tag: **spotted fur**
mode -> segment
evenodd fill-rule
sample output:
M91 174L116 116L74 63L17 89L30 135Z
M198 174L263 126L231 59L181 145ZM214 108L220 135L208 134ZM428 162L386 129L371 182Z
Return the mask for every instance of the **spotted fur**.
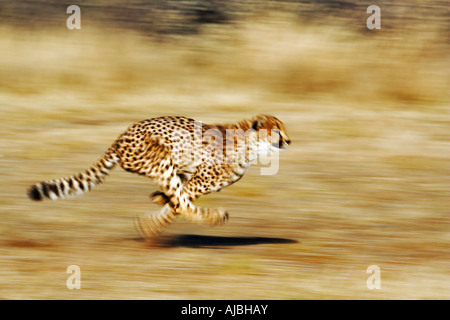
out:
M223 209L204 208L196 206L192 203L202 195L217 191L239 180L261 152L266 153L273 149L284 149L291 143L282 122L273 116L260 115L250 119L231 124L209 125L201 123L189 118L179 116L154 118L135 123L124 132L95 164L84 172L64 178L37 183L29 189L28 195L33 200L68 198L91 190L103 181L113 167L119 164L124 170L149 177L157 183L162 190L149 195L153 202L163 206L159 214L137 218L139 228L145 236L155 234L174 221L179 214L195 221L206 222L214 225L224 223L229 217L228 212ZM258 134L267 130L276 134Z

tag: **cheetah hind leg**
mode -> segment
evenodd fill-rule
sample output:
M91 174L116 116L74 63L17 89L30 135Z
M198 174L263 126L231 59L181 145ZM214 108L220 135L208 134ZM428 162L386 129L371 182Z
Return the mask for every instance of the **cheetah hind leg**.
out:
M165 204L162 208L157 214L152 214L148 213L143 216L136 216L135 222L136 228L140 234L144 239L151 239L158 234L169 225L177 219L177 214L172 210L168 204Z

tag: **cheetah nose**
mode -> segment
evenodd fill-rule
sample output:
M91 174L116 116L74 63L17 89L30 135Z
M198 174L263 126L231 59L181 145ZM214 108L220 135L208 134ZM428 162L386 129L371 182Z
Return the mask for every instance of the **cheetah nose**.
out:
M285 141L283 145L283 149L287 149L290 145L291 144L291 140L289 139L285 140Z

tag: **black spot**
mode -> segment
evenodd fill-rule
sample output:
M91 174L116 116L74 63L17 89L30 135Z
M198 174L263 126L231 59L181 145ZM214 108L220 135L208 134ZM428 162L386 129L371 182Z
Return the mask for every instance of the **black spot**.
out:
M45 182L43 185L42 183L42 187L43 195L48 198L49 198L48 190L48 186Z
M65 186L63 182L61 181L59 184L60 190L64 193L65 190Z
M74 181L75 179L78 183L79 187L82 191L86 191L84 189L84 186L82 182L81 183L82 179L77 179L79 178L74 177Z
M100 184L102 181L100 177L96 175L95 178L95 183Z
M58 195L58 193L57 186L53 184L48 184L50 185L47 185L51 192L52 191L54 193L56 194L54 195Z
M29 198L35 201L39 201L42 200L42 196L37 187L35 186L33 186L28 192L28 194Z

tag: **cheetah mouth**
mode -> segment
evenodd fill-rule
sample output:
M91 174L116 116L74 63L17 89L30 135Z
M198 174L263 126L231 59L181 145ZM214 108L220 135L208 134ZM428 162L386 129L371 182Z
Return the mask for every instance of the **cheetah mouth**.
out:
M282 151L286 150L286 148L287 150L290 144L286 142L282 142L284 143L274 143L272 144L272 148Z
M277 143L273 143L272 145L271 143L271 147L272 149L281 150L283 149L282 146Z

